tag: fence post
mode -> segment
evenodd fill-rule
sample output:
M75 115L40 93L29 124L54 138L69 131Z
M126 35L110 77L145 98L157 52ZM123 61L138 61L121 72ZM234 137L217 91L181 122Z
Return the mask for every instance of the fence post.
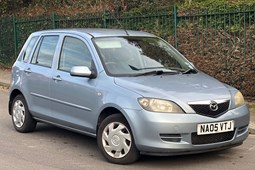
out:
M53 29L56 29L57 28L56 21L56 15L53 11L52 15L52 19Z
M177 17L178 17L177 8L175 4L173 8L174 20L174 34L175 48L178 49L178 40L177 37L178 39L177 32L177 26L178 22Z
M103 27L106 28L107 28L106 21L106 12L104 10L102 18L103 22Z
M18 42L17 27L17 22L15 16L13 16L13 25L14 39L14 49L15 47L14 52L16 58L17 56L18 46Z

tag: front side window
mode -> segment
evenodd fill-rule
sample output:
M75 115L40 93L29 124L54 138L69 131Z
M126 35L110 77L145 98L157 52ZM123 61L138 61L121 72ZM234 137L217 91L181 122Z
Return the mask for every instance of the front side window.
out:
M175 49L167 43L159 38L153 37L106 37L104 38L94 38L94 42L101 57L102 62L108 74L118 76L135 76L140 75L145 73L159 70L164 71L180 72L184 72L190 69L193 69L192 65Z
M58 42L59 36L45 36L40 39L40 40L33 55L32 63L35 64L43 66L50 67L52 66L52 63L54 55L56 48Z
M60 56L59 65L59 70L61 70L69 72L73 66L86 66L91 69L92 59L91 55L87 46L84 42L79 39L72 37L65 37L62 48Z

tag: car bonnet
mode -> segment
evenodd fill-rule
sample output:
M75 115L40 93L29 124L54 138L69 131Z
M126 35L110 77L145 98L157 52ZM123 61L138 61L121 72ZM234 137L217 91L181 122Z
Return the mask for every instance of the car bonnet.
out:
M201 72L196 73L198 74L187 74L165 75L154 75L134 77L115 77L115 83L120 86L136 93L144 97L157 98L165 99L173 101L181 101L187 103L187 102L208 100L225 99L231 99L230 93L228 89L224 84L213 78Z

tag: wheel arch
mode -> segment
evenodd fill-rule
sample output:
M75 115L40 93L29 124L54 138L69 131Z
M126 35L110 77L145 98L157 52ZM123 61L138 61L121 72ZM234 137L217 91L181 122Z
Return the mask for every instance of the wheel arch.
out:
M97 122L96 133L97 135L98 129L103 120L109 116L115 114L119 114L123 116L128 123L129 125L130 126L129 122L128 121L128 120L125 115L121 110L122 109L119 109L115 107L114 107L110 106L112 107L107 107L102 110L99 116Z
M12 103L15 97L19 95L21 95L25 98L21 91L17 89L15 89L10 93L9 98L8 109L10 116L11 114L11 109Z

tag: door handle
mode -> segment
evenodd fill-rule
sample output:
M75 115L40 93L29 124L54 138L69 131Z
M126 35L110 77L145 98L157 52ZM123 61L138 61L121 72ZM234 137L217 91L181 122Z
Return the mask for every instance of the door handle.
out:
M32 72L30 68L28 68L25 70L23 71L27 74L30 74Z
M58 75L52 78L52 79L56 81L62 81L61 77L59 76L61 75Z

